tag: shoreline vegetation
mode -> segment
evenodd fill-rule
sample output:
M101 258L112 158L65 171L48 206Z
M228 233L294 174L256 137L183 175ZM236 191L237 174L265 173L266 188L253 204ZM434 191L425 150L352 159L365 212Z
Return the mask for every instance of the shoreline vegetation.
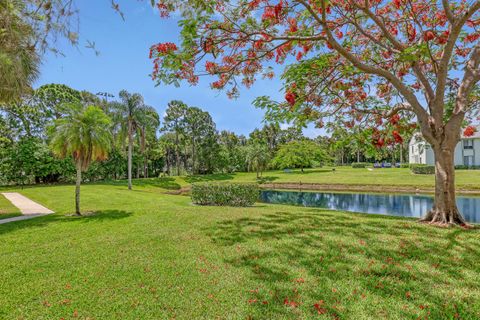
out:
M156 178L148 178L134 179L134 187L143 188L149 186L154 186L166 189L166 193L173 194L180 194L188 192L192 183L199 182L259 182L260 188L264 189L308 191L328 191L385 193L434 194L434 175L412 174L409 168L390 168L369 170L364 168L358 169L345 166L341 167L328 167L307 169L302 173L299 168L291 171L264 171L260 179L256 179L256 172L219 173L203 175L167 176ZM459 195L480 195L480 170L456 170L456 190ZM87 184L105 184L122 185L126 184L127 180L86 181ZM23 186L0 186L0 190L28 188L38 185L25 185ZM68 182L54 185L69 185Z

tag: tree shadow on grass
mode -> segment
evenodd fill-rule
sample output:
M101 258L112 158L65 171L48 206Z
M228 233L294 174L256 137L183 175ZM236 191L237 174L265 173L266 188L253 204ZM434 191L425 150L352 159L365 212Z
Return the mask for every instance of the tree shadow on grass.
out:
M177 183L173 177L161 177L159 178L150 178L136 179L132 180L133 187L153 187L165 189L170 190L178 190L182 187ZM123 186L128 187L128 180L114 180L112 181L94 183L101 185L108 185Z
M133 212L129 212L121 210L100 210L98 211L85 213L80 216L76 216L60 214L55 214L14 222L4 224L0 225L0 235L26 228L45 227L52 223L66 223L79 222L83 223L100 222L107 222L126 218L131 216Z
M263 176L257 179L257 180L260 184L269 183L270 183L279 179L279 177L277 176Z
M206 231L216 245L237 248L237 252L228 257L226 262L243 272L263 290L250 298L268 301L268 309L261 303L253 303L251 307L256 314L272 317L285 317L292 309L285 299L298 303L295 315L299 318L318 316L320 312L330 317L349 318L361 318L358 312L373 318L414 318L427 316L432 319L443 318L475 318L479 313L480 284L474 279L480 279L480 267L477 260L480 255L480 230L440 229L423 225L409 219L358 214L348 214L311 209L305 210L300 209L290 212L279 211L258 216L221 221ZM318 310L312 305L321 300L321 305Z
M295 169L291 172L286 174L287 177L289 174L297 174L304 175L320 173L328 173L332 172L332 169L330 168L317 168L313 169L307 169L302 172L301 169Z
M234 174L219 173L219 174L198 175L190 176L185 177L184 180L188 183L205 182L216 181L220 181L231 180L234 178Z

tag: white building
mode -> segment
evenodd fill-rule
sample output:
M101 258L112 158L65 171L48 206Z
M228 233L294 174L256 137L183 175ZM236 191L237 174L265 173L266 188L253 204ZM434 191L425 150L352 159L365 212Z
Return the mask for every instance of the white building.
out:
M480 125L473 136L469 137L462 136L455 149L454 158L454 165L474 166L480 166ZM421 164L434 165L434 154L430 145L425 141L420 133L415 133L409 143L409 164Z

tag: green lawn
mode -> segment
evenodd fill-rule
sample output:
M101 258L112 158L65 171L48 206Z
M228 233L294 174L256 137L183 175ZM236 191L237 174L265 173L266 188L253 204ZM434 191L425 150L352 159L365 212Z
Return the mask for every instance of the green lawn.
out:
M375 169L371 170L365 169L354 169L350 167L336 167L334 172L330 167L315 169L308 169L302 174L300 170L296 170L291 173L286 173L282 171L268 171L263 174L263 180L266 182L281 183L291 182L296 183L300 182L305 183L332 184L358 185L408 186L433 188L434 184L434 175L415 175L407 168ZM204 181L228 181L251 182L256 181L256 177L255 173L233 173L231 174L216 174L203 176L177 177L170 184L177 184L178 187L187 185L193 182ZM480 190L480 170L456 170L456 177L457 188L467 190Z
M259 204L250 208L194 207L187 196L165 195L157 183L144 181L129 192L124 184L82 186L82 208L95 214L79 218L64 215L74 210L74 186L40 187L15 190L58 212L53 215L0 226L0 268L2 275L0 290L0 319L314 319L424 319L480 319L480 230L440 229L422 225L413 220L379 216L337 212L308 208ZM166 187L172 189L171 180Z
M0 194L0 219L11 218L11 217L20 216L21 212L7 200L4 196Z

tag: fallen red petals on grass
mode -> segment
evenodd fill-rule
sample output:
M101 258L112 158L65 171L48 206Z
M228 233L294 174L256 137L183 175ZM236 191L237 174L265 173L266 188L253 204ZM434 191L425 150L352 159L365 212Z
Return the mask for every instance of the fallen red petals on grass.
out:
M285 298L284 301L284 305L294 308L297 308L299 305L300 304L292 300L290 300L287 298Z
M249 299L248 302L250 304L256 303L257 301L257 299Z
M318 314L323 314L327 313L327 309L326 309L322 307L324 303L324 302L325 301L321 300L319 301L313 305L314 309L316 310Z
M303 283L306 281L302 278L298 278L294 280L295 282L299 283Z
M71 300L69 299L65 299L61 301L60 304L65 305L72 303L71 302Z

